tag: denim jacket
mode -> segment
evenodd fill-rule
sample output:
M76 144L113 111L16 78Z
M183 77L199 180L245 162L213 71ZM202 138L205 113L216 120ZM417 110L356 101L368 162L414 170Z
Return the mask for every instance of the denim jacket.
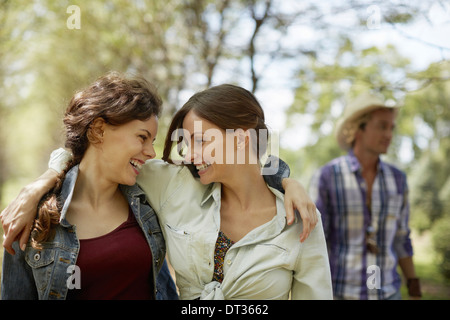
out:
M80 245L76 235L76 227L69 224L65 217L72 198L74 188L78 173L78 166L74 166L67 174L62 187L60 198L63 204L60 223L56 228L54 237L51 241L43 243L43 250L37 250L32 248L29 242L23 253L18 247L18 242L14 243L15 255L11 255L5 251L3 261L1 294L3 299L37 299L62 300L66 299L68 292L68 280L72 273L73 267L76 263ZM153 263L154 296L158 299L178 299L175 285L170 275L165 259L166 248L164 238L156 214L147 201L145 194L137 185L131 186L120 185L120 189L128 200L137 221L144 233L152 253Z

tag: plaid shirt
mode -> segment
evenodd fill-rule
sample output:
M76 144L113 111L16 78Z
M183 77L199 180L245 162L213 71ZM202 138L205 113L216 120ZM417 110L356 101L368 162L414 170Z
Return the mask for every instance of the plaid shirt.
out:
M334 159L323 167L313 176L310 187L310 193L322 215L323 225L327 241L333 285L334 297L340 299L385 299L400 289L401 279L396 269L399 258L413 256L408 224L409 216L408 192L406 175L395 167L379 160L376 177L373 184L370 211L366 203L366 185L361 173L361 166L351 150L348 155ZM376 233L375 238L379 251L375 254L368 251L365 242L365 233L369 225L372 225ZM376 272L380 277L374 282ZM373 288L369 283L378 285Z

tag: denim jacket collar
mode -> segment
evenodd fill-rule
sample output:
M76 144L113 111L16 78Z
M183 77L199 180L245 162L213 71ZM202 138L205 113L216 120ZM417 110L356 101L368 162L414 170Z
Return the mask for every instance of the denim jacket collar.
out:
M139 198L141 202L142 203L147 202L147 198L144 191L136 184L131 186L125 185L119 185L120 190L124 193L127 198Z
M79 171L79 165L76 165L68 171L65 177L62 187L59 200L63 205L61 212L60 219L60 224L64 227L71 227L71 224L67 221L66 217L67 211L72 199L73 194ZM120 190L125 194L127 198L140 198L141 202L146 202L146 196L143 190L136 184L132 186L119 185Z
M59 200L63 205L61 212L60 218L60 222L61 226L66 227L71 227L71 225L66 219L66 214L72 198L79 170L79 165L76 165L68 171L63 182Z

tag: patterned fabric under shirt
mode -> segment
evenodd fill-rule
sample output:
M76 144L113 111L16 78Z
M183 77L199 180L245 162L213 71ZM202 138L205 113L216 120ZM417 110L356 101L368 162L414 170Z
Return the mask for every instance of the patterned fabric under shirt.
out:
M224 259L226 254L229 249L234 243L231 239L227 238L227 237L221 230L219 232L215 247L214 260L214 268L213 281L217 281L222 283L224 277L223 273L223 269Z

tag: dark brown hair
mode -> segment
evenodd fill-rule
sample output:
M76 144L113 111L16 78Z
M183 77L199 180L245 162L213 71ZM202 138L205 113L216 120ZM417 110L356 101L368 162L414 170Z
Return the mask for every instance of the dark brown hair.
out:
M33 247L38 249L42 248L41 243L52 237L53 226L59 224L61 204L58 198L65 175L72 167L80 163L89 145L100 142L101 133L90 127L95 119L102 118L106 123L117 126L125 124L133 120L146 120L154 116L160 116L162 101L158 95L155 87L142 78L138 77L127 77L117 72L109 72L84 89L76 93L72 98L66 110L63 121L66 129L66 139L65 146L72 151L73 157L65 169L59 176L55 187L41 199L38 209L38 217L35 221L31 237L31 243Z
M265 122L264 112L260 104L253 94L247 90L241 87L229 84L225 84L216 86L197 93L192 96L174 116L168 130L165 142L163 154L163 160L172 162L170 155L173 143L172 138L172 133L181 128L185 117L190 111L194 111L198 116L212 123L223 130L230 129L241 129L246 130L255 128L257 141L259 141L260 129L264 129L268 132ZM265 152L266 145L260 145L255 142L257 156L260 151Z

